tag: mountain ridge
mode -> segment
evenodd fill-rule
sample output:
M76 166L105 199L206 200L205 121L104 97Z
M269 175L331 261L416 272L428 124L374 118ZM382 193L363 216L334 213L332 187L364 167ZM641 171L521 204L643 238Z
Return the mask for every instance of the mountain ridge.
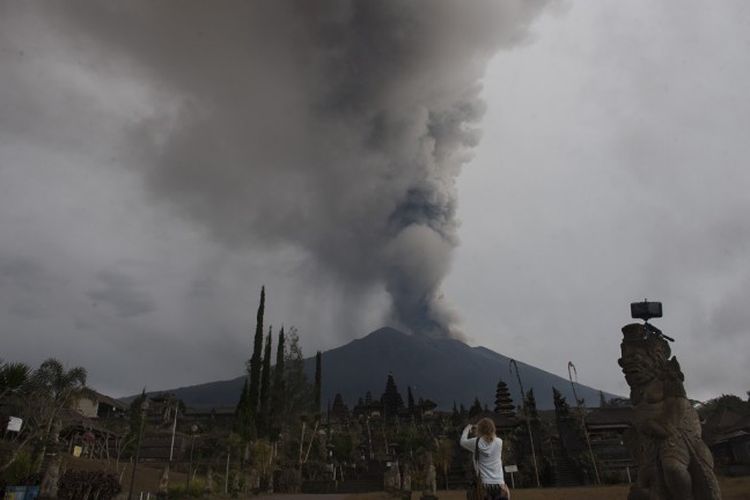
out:
M350 409L369 390L375 399L380 397L389 373L393 375L399 389L405 399L407 387L411 386L414 397L433 400L441 410L449 410L454 404L470 406L476 396L491 409L494 405L494 395L497 382L501 377L506 383L517 406L521 398L515 374L511 374L509 367L510 358L482 346L470 346L456 339L434 338L418 334L409 335L391 327L382 327L365 336L322 353L322 399L324 408L339 392ZM160 391L173 393L188 406L197 408L228 407L236 405L244 380L244 375L236 378ZM552 386L574 403L573 393L569 380L523 362L517 361L526 392L533 387L538 409L553 409ZM576 391L589 405L598 404L600 390L577 383ZM305 371L309 380L313 379L315 360L313 356L305 359ZM618 396L604 392L606 398Z

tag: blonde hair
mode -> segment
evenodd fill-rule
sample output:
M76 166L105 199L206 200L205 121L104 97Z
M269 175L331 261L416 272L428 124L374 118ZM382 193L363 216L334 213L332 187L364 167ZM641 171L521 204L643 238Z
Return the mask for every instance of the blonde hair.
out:
M485 441L490 442L494 439L496 431L495 425L492 419L488 418L482 418L477 424L477 431L478 435L485 439Z

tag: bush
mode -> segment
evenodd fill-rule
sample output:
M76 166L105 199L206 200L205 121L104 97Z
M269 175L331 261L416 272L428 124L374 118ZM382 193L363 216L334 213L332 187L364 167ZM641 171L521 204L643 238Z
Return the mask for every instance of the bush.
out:
M29 479L33 472L34 462L29 452L25 451L21 451L14 462L4 471L0 479L4 484L11 485L25 485L27 484L26 480Z
M99 500L110 500L121 491L121 487L115 474L98 471L67 471L59 481L59 485L58 498L62 500L75 500L83 498L96 498Z
M168 497L176 499L187 498L199 498L204 496L206 485L204 480L198 478L191 480L189 489L186 490L185 484L181 485L170 486L168 492Z

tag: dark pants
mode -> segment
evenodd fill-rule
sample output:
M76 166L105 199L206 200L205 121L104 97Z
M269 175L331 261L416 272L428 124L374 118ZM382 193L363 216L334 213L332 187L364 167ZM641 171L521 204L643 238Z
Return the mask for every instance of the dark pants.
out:
M509 497L504 496L504 492L499 485L490 485L484 484L485 494L485 500L507 500Z

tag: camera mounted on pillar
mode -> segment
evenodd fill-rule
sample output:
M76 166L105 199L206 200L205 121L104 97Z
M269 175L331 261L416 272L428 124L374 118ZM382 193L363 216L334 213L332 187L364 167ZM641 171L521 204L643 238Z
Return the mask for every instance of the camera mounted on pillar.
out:
M661 337L673 343L674 339L666 335L659 329L649 323L650 319L662 317L662 302L650 302L646 299L641 302L634 302L630 304L631 314L631 318L640 319L644 321L644 328L646 332L646 336L652 336Z

